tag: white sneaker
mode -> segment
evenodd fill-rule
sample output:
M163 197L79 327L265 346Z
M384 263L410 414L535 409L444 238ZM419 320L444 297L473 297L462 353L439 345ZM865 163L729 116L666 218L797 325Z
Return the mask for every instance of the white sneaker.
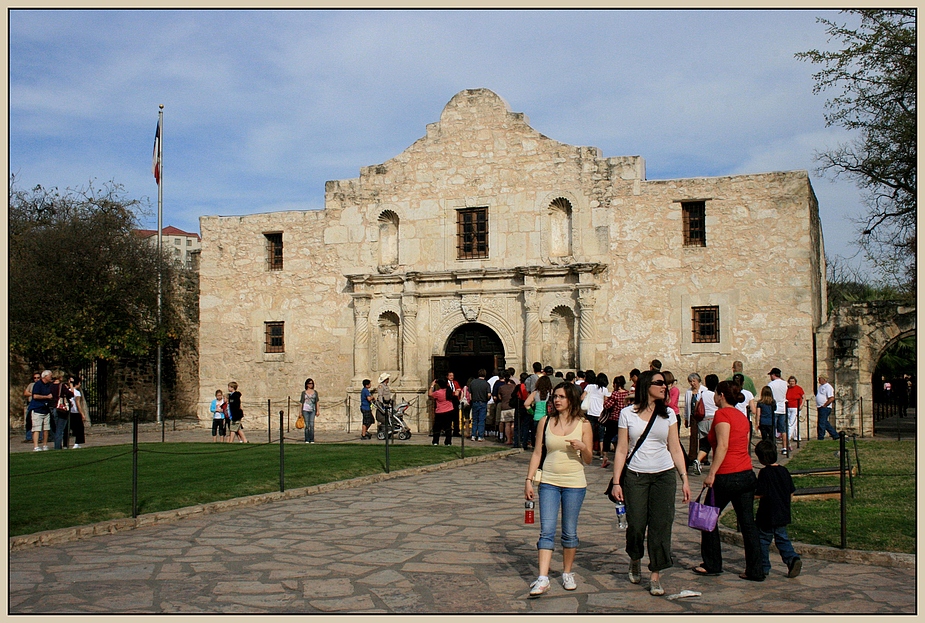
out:
M665 591L660 584L660 580L650 580L650 594L654 596L661 596L665 594Z
M702 466L700 461L696 459L693 462L692 469L695 475L701 475L702 473Z
M549 590L550 584L548 577L542 576L535 581L530 585L531 589L529 594L531 597L535 597L541 595Z
M37 451L41 451L43 450L39 447L34 447L34 451L39 452Z
M47 451L48 449L47 444L46 446L42 446L42 451Z
M78 444L74 444L73 449L79 449L81 446Z
M568 591L576 590L577 586L573 573L565 573L565 571L562 575L562 580L563 588Z

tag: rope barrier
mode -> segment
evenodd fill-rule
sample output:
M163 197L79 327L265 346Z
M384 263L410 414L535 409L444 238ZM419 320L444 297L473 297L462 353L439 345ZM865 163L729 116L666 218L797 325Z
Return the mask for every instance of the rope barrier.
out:
M68 465L66 469L71 469L103 462L124 456L132 454L131 450L126 452L101 459L73 465ZM20 474L10 475L11 478L18 477L39 475L51 473L60 473L65 468L56 468L56 469Z
M139 452L142 452L156 454L179 455L196 455L217 454L247 450L262 446L275 445L276 442L264 443L253 443L252 442L239 444L243 447L212 451L192 452L175 452L146 449L139 445ZM209 442L200 442L204 444ZM226 443L226 445L233 445Z

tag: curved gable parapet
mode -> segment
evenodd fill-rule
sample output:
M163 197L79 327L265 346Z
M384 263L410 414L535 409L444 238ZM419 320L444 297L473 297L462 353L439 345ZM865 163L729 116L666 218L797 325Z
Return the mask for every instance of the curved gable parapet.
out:
M440 125L445 126L457 124L483 123L493 121L502 123L511 121L518 122L528 125L528 121L522 113L512 113L509 104L501 97L489 89L480 88L463 90L453 96L444 108L440 117Z
M590 160L600 160L603 167L605 163L599 148L574 146L551 139L531 127L524 113L511 112L508 102L487 88L464 90L454 95L441 112L439 121L427 125L425 136L419 139L398 155L382 163L361 168L361 177L365 183L376 185L392 185L406 181L417 183L429 183L445 174L449 176L459 167L483 163L498 165L518 163L522 167L524 158L536 159L540 162L571 166L577 176Z

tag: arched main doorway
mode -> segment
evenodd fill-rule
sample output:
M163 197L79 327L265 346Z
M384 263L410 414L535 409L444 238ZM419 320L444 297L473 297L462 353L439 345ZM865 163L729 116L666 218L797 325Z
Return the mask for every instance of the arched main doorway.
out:
M494 331L485 325L474 323L467 323L454 330L447 339L443 356L434 356L432 368L433 378L444 376L451 370L460 384L465 384L471 378L476 376L479 369L485 369L490 377L496 369L505 368L505 355L502 341Z

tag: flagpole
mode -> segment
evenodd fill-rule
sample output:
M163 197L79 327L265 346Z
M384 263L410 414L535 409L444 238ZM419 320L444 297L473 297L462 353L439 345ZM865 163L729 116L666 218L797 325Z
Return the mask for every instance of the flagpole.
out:
M163 254L162 227L163 187L163 166L162 162L163 146L163 114L164 104L159 104L158 123L160 138L158 145L157 161L158 171L158 204L157 225L158 231L157 254L157 338L156 403L157 422L162 426L162 442L164 434L164 425L162 413L162 301L162 258Z

